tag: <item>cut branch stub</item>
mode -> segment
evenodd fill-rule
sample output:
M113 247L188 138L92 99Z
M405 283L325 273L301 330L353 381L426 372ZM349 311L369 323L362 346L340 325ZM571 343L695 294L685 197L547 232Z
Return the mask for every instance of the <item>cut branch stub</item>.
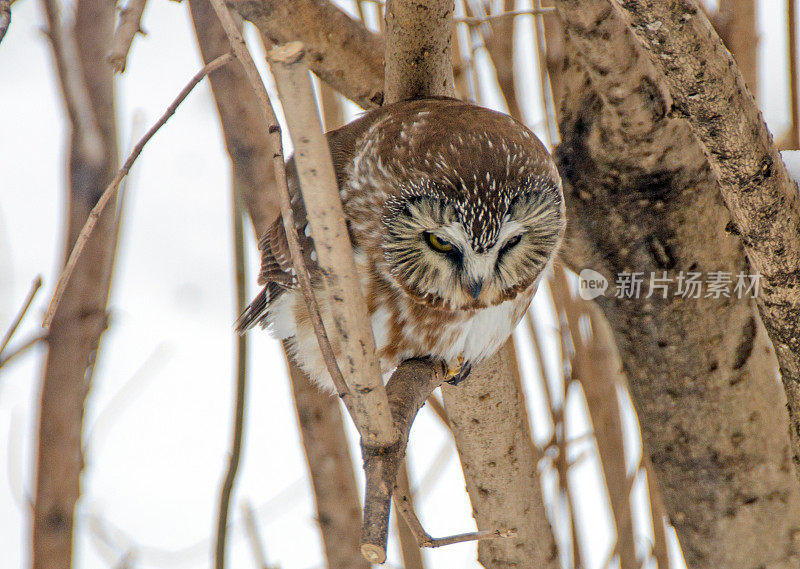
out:
M430 395L444 381L446 370L442 363L427 359L404 361L393 374L386 386L386 391L395 428L399 439L390 445L371 445L362 443L366 481L365 501L361 543L362 554L372 563L381 563L385 562L389 518L392 494L400 464L404 457L412 423L418 411Z

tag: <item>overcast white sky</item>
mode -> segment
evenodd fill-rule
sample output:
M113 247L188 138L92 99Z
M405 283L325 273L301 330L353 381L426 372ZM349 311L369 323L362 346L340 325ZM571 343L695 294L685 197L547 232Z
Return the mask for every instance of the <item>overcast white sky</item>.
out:
M87 462L77 520L76 568L104 569L132 548L138 568L208 567L220 479L226 469L233 382L234 307L228 164L210 91L204 83L194 91L145 149L132 176L111 302L111 325L104 339L86 414ZM61 265L65 179L65 119L43 26L40 3L21 0L13 6L13 21L0 50L0 330L5 330L35 276L42 273L45 285L16 340L34 334ZM254 567L238 526L241 499L257 507L269 559L287 569L321 567L323 558L293 405L279 348L265 333L251 334L251 371L246 446L232 511L231 567ZM0 371L0 465L0 564L4 567L27 566L29 544L28 500L32 497L33 446L43 351L33 351ZM200 65L186 3L150 2L143 22L149 36L137 38L125 74L117 83L121 148L127 148L134 114L141 113L144 127L151 125ZM429 532L436 536L468 531L475 527L450 438L428 409L422 411L412 434L410 457L413 477L421 486L419 512ZM788 126L782 1L762 0L762 64L763 110L775 133ZM602 495L597 494L596 464L588 460L575 474L582 483L577 505L586 516L582 537L594 545L589 567L599 567L613 538ZM474 544L463 544L425 552L430 567L477 567ZM550 426L542 417L540 394L532 383L530 403L537 438L544 438ZM569 408L575 435L586 429L579 397ZM93 537L93 519L111 533L112 548ZM439 476L428 481L424 475L435 464L444 464ZM399 566L398 548L391 546L390 563Z

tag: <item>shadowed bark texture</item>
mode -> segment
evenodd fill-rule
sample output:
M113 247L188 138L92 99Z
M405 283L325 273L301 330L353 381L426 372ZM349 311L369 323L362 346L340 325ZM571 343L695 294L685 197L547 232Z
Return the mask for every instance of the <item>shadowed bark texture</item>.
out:
M526 419L525 403L515 379L513 344L509 341L488 361L474 369L467 380L456 386L443 385L442 391L473 508L473 514L479 529L515 530L518 537L478 542L479 561L487 569L507 568L556 569L560 567L556 544L545 512L537 469L537 462Z
M75 505L80 495L80 477L83 466L82 443L82 425L85 401L89 390L100 338L106 327L106 308L116 241L114 208L108 208L101 217L76 267L48 332L48 350L42 387L35 502L33 509L33 553L32 564L35 569L68 569L72 564L72 548ZM68 255L92 208L116 173L117 153L112 70L105 58L114 32L114 5L98 0L80 0L76 6L74 30L77 46L77 55L89 100L89 110L96 125L102 146L101 160L87 155L78 123L73 120L70 144L66 250Z
M591 268L604 274L612 284L600 303L613 328L654 468L662 486L667 513L677 530L689 568L784 568L800 566L796 543L800 525L800 490L792 467L785 396L777 378L776 359L751 298L721 297L685 298L676 294L680 273L699 272L704 280L714 271L752 273L708 158L682 113L675 114L663 71L655 68L613 3L605 0L559 0L555 3L567 37L559 82L564 91L560 120L562 142L557 151L570 219L567 256L574 269ZM640 295L618 298L617 274L636 272L644 277ZM673 279L665 299L661 290L649 291L650 274Z

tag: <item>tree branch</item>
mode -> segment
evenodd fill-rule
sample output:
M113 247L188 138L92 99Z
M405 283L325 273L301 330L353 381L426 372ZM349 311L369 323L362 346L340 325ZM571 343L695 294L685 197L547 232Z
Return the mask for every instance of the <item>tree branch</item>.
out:
M133 41L137 33L141 32L141 20L146 4L147 0L129 0L128 4L121 10L119 21L107 59L113 68L115 72L120 73L124 72L126 67L126 60Z
M454 5L453 0L388 0L386 7L386 67L385 78L387 103L410 99L416 99L435 96L454 96L452 69L451 34Z
M617 5L630 22L632 32L654 65L662 74L673 101L673 115L687 120L701 145L731 216L732 230L741 240L753 270L762 276L761 289L756 302L776 352L789 405L794 463L800 472L800 232L800 200L797 185L790 177L753 98L730 55L703 14L694 3L674 0L628 0Z
M280 0L228 0L228 4L253 24L275 45L300 40L304 45L308 55L308 65L315 74L345 96L364 108L374 108L383 104L383 42L380 36L369 31L362 25L326 0L294 0L287 2Z

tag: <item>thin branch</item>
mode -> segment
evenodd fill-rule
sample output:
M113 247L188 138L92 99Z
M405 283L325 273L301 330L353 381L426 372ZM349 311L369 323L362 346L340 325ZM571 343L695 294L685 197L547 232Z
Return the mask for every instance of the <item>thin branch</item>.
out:
M247 377L247 335L236 334L236 359L237 363L235 409L229 464L225 479L220 492L220 503L218 517L215 556L215 569L225 569L225 552L229 507L241 456L244 427ZM241 314L247 304L247 289L245 267L244 232L244 211L239 194L239 183L235 176L232 194L236 296L236 315Z
M398 537L400 545L404 569L424 569L424 562L420 546L420 541L410 526L406 518L400 511L399 507L396 506L393 513L396 524ZM402 495L402 500L413 514L414 504L414 497L410 489L407 458L400 463L397 475L393 498L397 505L398 497Z
M530 15L536 16L541 15L555 14L555 8L551 7L542 7L537 9L506 11L496 14L491 14L479 17L469 17L454 18L454 23L463 23L470 27L477 26L499 20L521 16Z
M42 285L42 279L40 274L33 281L31 285L27 296L20 309L0 342L0 358L17 329L22 320L29 309L36 294Z
M4 367L10 361L38 343L47 339L47 334L38 334L23 342L19 347L12 350L4 357L0 357L0 368Z
M106 188L94 207L80 232L66 264L60 275L56 288L42 325L45 328L49 328L67 285L75 269L77 263L106 205L114 195L122 180L127 174L147 143L175 112L177 108L194 88L205 76L233 59L232 54L224 54L203 67L186 85L161 117L142 138L133 149L131 153L112 181Z
M125 71L127 57L133 41L137 33L142 32L141 27L141 20L146 4L147 0L130 0L126 6L122 8L118 24L107 59L117 73L121 73Z
M258 569L275 569L267 563L265 550L259 530L255 513L253 508L249 501L245 501L242 505L242 516L249 544L254 557L255 562Z
M492 530L472 532L437 538L430 536L424 529L414 510L410 497L411 493L407 477L398 476L394 492L394 504L416 540L419 547L430 548L435 548L458 543L488 539L516 537L516 530Z

